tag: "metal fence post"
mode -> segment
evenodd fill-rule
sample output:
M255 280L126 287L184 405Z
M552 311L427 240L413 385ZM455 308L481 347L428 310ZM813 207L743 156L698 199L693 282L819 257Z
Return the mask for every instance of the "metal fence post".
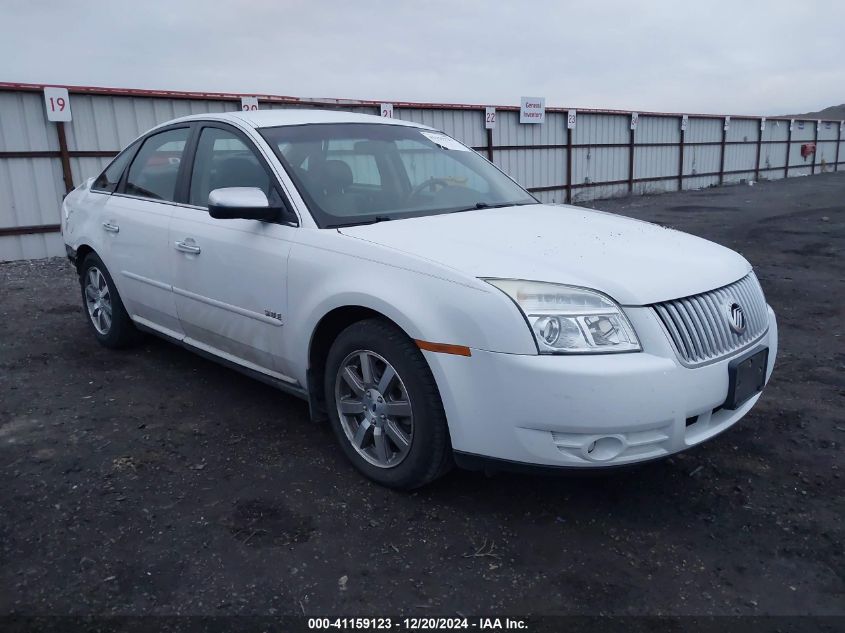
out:
M814 144L812 158L811 171L811 175L815 175L816 158L818 150L818 146L819 128L820 121L816 121L814 127L815 127L814 134Z
M493 138L492 129L488 128L487 129L485 125L486 139L487 146L486 148L488 160L493 164ZM485 119L486 117L486 111L485 113Z
M835 166L834 171L838 172L839 161L840 157L840 147L842 140L842 124L841 120L838 127L836 148L835 157Z
M635 129L631 128L629 134L629 158L628 181L628 190L629 194L633 192L634 172L635 137Z
M763 131L763 123L764 119L762 117L758 122L758 135L756 147L755 177L755 181L759 181L760 175L760 165L761 151Z
M66 136L64 122L56 122L56 128L59 146L60 158L66 193L70 193L74 187Z
M567 159L567 168L566 191L566 203L569 204L572 202L572 175L573 171L572 166L573 154L572 150L573 140L573 129L569 128L567 123L563 123L566 125L567 143L566 153ZM568 118L568 112L564 120L565 122Z
M488 160L493 164L493 136L492 129L487 126L487 108L485 107L482 111L482 121L485 129L486 145L486 152Z
M786 156L784 170L784 178L788 178L789 165L790 161L791 150L792 134L792 120L790 120L789 125L786 146Z
M680 139L679 144L678 178L678 191L683 191L683 178L684 156L685 138L686 130L683 129L683 115L679 120Z
M727 131L724 119L722 123L723 127L720 148L721 148L720 155L720 164L718 180L720 187L723 183L724 179L724 169L725 157L726 143Z

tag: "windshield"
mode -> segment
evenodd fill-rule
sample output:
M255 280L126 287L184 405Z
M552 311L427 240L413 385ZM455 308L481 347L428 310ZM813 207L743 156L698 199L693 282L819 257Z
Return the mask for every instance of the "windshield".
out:
M325 228L485 208L537 203L532 196L475 152L442 133L406 126L364 123L360 124L314 124L260 129L261 133L274 150L294 182L319 225Z

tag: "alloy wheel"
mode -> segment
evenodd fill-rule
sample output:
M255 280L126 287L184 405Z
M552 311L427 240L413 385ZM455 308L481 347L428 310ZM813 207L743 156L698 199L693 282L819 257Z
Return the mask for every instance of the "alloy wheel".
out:
M407 457L413 440L414 418L410 398L403 382L397 371L385 358L374 352L366 350L359 350L348 354L340 365L336 378L334 392L338 415L346 436L358 454L374 466L388 468L396 466Z
M112 303L108 284L104 275L96 266L91 266L86 273L85 296L86 305L90 319L97 332L103 335L107 335L111 327L112 321Z

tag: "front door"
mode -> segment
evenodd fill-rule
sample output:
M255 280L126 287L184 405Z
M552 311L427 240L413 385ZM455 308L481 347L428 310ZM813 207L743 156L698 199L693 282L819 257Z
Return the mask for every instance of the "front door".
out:
M229 126L208 123L203 126L199 134L188 189L188 205L175 207L170 224L170 259L176 307L186 342L246 367L286 380L286 368L282 361L282 330L287 314L286 270L292 235L297 228L276 223L241 219L214 219L207 213L208 194L215 189L229 187L258 187L266 193L272 202L280 203L281 198L271 172L246 136Z

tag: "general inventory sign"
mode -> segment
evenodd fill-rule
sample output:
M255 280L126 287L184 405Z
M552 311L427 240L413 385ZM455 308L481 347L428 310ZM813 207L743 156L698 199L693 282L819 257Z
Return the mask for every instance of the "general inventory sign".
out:
M527 124L540 124L544 123L545 117L545 98L537 97L522 97L520 111L520 123Z

